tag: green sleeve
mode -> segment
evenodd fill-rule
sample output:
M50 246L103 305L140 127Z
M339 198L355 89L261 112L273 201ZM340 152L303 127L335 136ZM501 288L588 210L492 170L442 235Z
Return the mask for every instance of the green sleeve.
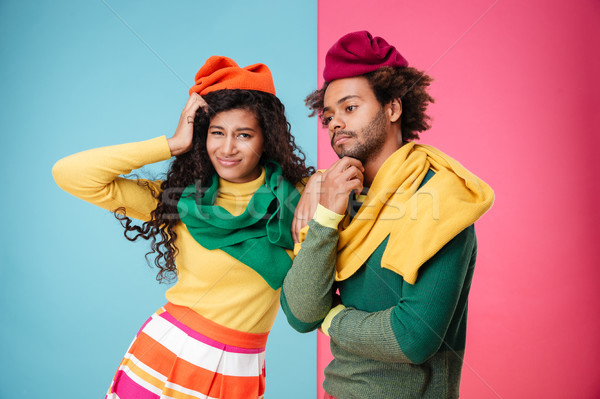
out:
M308 222L309 228L301 248L294 260L293 264L284 281L281 292L281 305L290 325L295 329L301 332L308 332L318 328L332 306L332 289L334 277L338 236L338 230L323 226L313 220Z
M334 317L328 332L331 338L337 345L350 352L366 358L388 362L423 363L440 349L454 315L463 311L456 308L462 296L465 305L475 260L476 244L474 229L471 225L448 243L432 258L421 267L416 284L403 283L401 296L396 306L382 311L369 313L352 308L347 308Z

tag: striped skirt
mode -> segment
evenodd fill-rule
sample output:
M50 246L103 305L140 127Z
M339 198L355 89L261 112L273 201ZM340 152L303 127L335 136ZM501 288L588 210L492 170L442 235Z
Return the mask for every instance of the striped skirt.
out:
M262 334L245 333L221 326L203 317L189 308L168 303L164 307L151 316L141 328L128 350L116 373L106 397L107 399L128 398L144 399L173 398L180 399L205 398L258 399L264 397L265 385L265 347L268 333Z

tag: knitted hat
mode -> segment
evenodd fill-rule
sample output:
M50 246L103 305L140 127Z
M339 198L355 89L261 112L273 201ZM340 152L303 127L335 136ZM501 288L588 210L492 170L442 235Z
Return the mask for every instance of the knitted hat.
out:
M329 50L326 56L323 76L326 82L331 82L332 80L362 75L363 74L374 71L384 66L399 67L404 67L408 66L407 60L397 51L395 47L388 44L386 40L380 37L373 37L368 31L359 31L347 34L338 40Z
M260 63L241 68L232 59L222 56L211 56L195 75L195 85L190 88L189 92L190 96L193 92L203 95L213 91L225 89L242 89L262 91L275 95L276 93L271 73L269 69L266 65Z

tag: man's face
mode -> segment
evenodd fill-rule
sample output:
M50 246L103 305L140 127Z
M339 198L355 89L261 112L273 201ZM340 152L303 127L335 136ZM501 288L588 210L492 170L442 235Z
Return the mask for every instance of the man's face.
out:
M335 80L330 83L324 95L323 121L328 127L332 146L338 157L349 156L360 160L363 164L375 157L382 149L386 140L386 134L389 123L387 119L383 108L375 96L366 78L360 76Z

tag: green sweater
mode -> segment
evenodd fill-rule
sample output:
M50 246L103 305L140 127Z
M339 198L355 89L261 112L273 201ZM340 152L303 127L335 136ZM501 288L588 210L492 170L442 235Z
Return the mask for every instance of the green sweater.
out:
M328 330L334 360L325 369L324 390L338 399L362 398L457 398L466 340L467 300L474 268L477 248L474 227L470 226L454 238L420 268L417 282L413 285L406 283L401 276L379 265L387 243L387 238L357 272L345 281L334 282L334 276L338 231L321 225L313 220L301 249L285 279L281 293L282 308L293 328L301 332L311 331L319 327L332 306L333 297L338 288L342 303L347 307L335 316Z

